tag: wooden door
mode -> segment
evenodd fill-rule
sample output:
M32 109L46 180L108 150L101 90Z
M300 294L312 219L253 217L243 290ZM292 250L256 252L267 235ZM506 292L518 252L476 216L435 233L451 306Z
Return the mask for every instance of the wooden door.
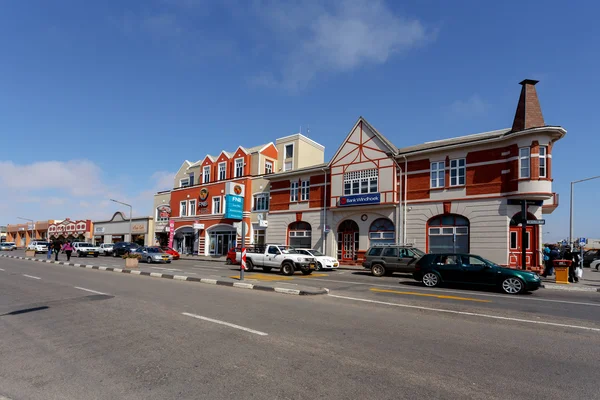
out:
M512 267L521 268L523 264L522 255L522 249L525 248L526 252L526 260L525 260L527 267L538 267L537 246L537 226L527 226L526 231L525 241L523 244L522 235L522 227L510 227L509 236L509 265Z

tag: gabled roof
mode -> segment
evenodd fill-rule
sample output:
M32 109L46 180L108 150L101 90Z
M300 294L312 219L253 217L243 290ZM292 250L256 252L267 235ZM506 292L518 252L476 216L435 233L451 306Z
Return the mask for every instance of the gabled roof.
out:
M324 169L328 171L329 170L328 163L323 163L288 171L274 173L265 175L260 178L262 178L270 180L288 177L307 173L315 171L321 171Z
M428 142L421 144L398 149L398 154L407 154L419 151L436 149L454 145L472 143L493 138L497 138L502 136L511 131L510 127L503 129L480 133L467 135L458 137L434 141Z
M344 139L336 152L332 157L328 163L329 166L336 159L339 154L341 150L349 139L352 134L361 122L368 127L381 142L388 148L389 152L395 155L398 151L397 147L392 143L368 122L364 117L360 116L357 121Z
M263 151L266 148L270 145L274 145L273 142L268 142L270 143L263 144L261 145L248 148L247 149L248 153L250 154Z

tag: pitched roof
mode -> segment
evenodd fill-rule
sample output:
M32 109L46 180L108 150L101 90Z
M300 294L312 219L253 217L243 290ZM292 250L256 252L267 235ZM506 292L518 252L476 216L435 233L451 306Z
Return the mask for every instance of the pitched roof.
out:
M246 148L247 152L251 154L257 152L259 152L269 145L273 143L271 142L264 144L248 148Z
M267 179L276 179L305 173L324 169L328 169L328 163L323 163L288 171L279 172L262 176L262 178Z
M422 144L401 148L397 150L397 154L408 154L420 151L437 149L453 145L472 143L488 139L500 137L512 131L510 128L497 130L452 138L428 142Z

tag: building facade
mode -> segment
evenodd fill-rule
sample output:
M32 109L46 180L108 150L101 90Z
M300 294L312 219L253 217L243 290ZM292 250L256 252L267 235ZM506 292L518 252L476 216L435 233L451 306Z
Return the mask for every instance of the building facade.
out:
M33 223L30 222L22 224L8 224L6 228L6 234L5 241L10 242L14 242L18 248L26 248L32 240L47 240L49 236L48 233L48 228L51 224L61 221L51 220L47 220L45 221L37 221Z
M105 243L132 242L146 246L151 246L155 244L155 240L154 217L140 217L132 218L131 222L122 212L119 211L114 213L110 220L104 221L94 221L93 240L94 244L99 245ZM131 230L131 238L130 235L130 228Z
M344 263L360 263L368 247L377 243L411 243L426 252L455 251L477 253L501 265L513 266L522 265L521 254L525 248L526 265L535 271L541 268L542 231L538 221L558 207L558 196L552 190L552 158L554 144L567 133L562 127L546 125L540 107L535 86L537 81L524 79L512 127L504 129L401 148L395 146L363 118L359 118L329 163L291 171L283 171L269 176L271 201L268 216L268 241L319 249L329 255L335 255ZM522 219L529 221L523 234Z
M184 254L197 254L209 256L224 256L231 247L242 243L242 229L244 233L244 241L245 245L265 243L268 229L267 214L270 202L269 181L266 177L279 171L288 172L315 163L322 163L324 159L324 147L303 135L296 134L280 138L270 143L248 148L240 146L233 152L223 151L217 156L208 155L196 162L184 161L174 179L174 189L156 194L154 200L154 237L163 245L169 245ZM228 195L233 194L232 190L238 190L235 194L241 194L245 197L241 220L228 218Z
M47 225L47 240L58 240L62 242L70 241L91 242L93 227L93 223L89 220L76 220L67 219L60 221L55 221Z

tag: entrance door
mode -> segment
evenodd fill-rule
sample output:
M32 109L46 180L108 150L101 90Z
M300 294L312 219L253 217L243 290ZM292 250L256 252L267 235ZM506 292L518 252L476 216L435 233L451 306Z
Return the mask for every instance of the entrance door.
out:
M355 221L349 220L345 220L338 226L338 258L343 262L353 262L357 260L357 255L359 239L359 228Z
M526 231L525 241L522 240L522 227L515 227L511 226L509 233L509 258L510 266L520 268L523 266L522 253L522 249L525 248L526 252L526 258L525 262L528 267L536 267L538 258L536 255L537 249L535 233L536 226L527 226Z
M342 232L342 261L352 261L355 259L354 236L354 232Z

